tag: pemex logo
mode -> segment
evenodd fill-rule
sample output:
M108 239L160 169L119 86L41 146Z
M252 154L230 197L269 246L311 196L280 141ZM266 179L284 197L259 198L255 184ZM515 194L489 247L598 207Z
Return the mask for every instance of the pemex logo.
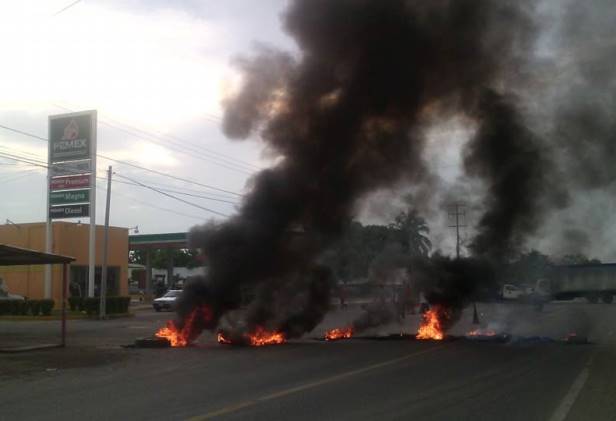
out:
M61 140L75 140L78 138L79 134L79 127L77 123L74 119L71 119L70 121L64 129L63 134Z

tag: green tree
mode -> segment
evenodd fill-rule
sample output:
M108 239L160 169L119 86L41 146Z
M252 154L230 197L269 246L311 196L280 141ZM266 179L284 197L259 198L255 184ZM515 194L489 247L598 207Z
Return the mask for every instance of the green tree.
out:
M518 284L533 284L539 279L547 276L553 265L551 259L546 255L536 250L532 250L525 253L521 253L516 259L508 264L504 270L504 277L503 281L507 283Z
M366 278L375 259L389 262L393 251L397 254L408 257L415 256L427 256L431 248L431 243L428 237L429 229L424 219L418 215L416 211L411 210L400 213L390 225L369 225L365 226L356 221L351 222L339 240L322 255L322 262L332 268L338 279L344 282L360 278Z
M599 259L593 258L592 259L581 253L575 254L568 254L563 256L557 260L558 264L565 265L593 264L600 264L601 262Z
M170 256L173 260L174 267L186 267L191 268L199 266L203 264L198 250L192 249L155 249L157 250L150 250L152 266L158 269L163 269L167 268L167 263ZM129 253L129 262L132 263L146 265L146 250L134 250Z
M398 214L393 223L389 225L390 235L392 239L400 244L403 252L415 257L422 256L427 256L432 248L432 244L428 236L430 230L424 218L419 215L417 211L413 209L409 209Z

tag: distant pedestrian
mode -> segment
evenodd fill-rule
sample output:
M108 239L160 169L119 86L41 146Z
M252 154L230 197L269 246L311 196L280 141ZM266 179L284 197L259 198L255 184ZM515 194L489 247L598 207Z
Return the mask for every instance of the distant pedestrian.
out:
M339 289L338 294L339 295L340 309L342 310L347 308L346 297L346 293L345 288L341 286Z
M430 308L430 306L423 293L424 292L420 292L420 304L419 311L422 315L426 313Z

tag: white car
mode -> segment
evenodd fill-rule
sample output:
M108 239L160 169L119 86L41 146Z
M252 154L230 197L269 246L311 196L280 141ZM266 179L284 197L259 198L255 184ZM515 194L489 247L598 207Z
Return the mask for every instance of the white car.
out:
M5 301L24 301L25 299L23 296L9 293L7 288L2 278L0 278L0 300Z
M11 300L12 301L24 301L25 299L24 297L20 295L7 293L5 294L0 293L0 301L7 301Z
M178 299L182 292L182 290L169 290L161 297L153 300L153 308L158 312L164 309L170 311L175 309L176 300Z
M519 299L524 295L524 291L516 286L514 285L509 284L505 284L502 288L501 293L502 298L505 300L515 300Z

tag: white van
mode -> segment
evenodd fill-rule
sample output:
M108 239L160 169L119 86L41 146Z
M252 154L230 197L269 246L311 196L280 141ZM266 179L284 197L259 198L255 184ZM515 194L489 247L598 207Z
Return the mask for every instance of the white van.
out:
M502 287L501 291L501 295L502 299L507 300L515 300L519 299L524 295L524 291L516 286L511 284L504 284Z

